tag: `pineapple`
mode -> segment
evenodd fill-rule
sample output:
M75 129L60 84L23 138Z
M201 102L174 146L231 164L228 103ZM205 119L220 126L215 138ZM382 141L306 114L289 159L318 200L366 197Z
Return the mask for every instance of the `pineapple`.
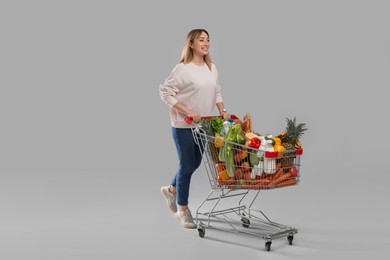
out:
M278 136L281 140L282 141L282 145L285 147L287 151L284 155L285 158L282 158L281 163L282 163L282 167L290 167L293 165L294 159L294 152L288 152L288 150L294 150L302 145L299 139L307 129L306 127L305 129L306 124L305 123L301 123L297 124L295 116L293 119L286 118L287 124L286 129L285 131L278 134Z

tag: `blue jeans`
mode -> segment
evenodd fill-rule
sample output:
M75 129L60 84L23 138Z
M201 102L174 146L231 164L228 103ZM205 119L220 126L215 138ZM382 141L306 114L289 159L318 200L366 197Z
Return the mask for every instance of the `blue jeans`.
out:
M202 158L203 149L199 149L199 146L195 143L193 135L191 129L183 128L176 128L172 127L172 134L176 147L179 160L179 166L177 171L171 183L172 186L176 187L177 201L177 205L184 206L188 205L190 183L192 175L195 171L201 164Z

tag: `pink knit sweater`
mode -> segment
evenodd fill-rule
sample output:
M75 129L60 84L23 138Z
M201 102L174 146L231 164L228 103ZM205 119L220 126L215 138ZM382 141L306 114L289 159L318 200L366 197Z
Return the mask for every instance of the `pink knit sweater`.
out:
M190 126L184 120L186 115L172 107L179 101L189 109L203 116L211 115L217 102L222 102L221 88L218 82L218 72L215 65L213 63L211 72L206 64L203 66L198 66L192 63L185 64L183 63L178 63L173 69L170 74L160 86L159 91L161 99L170 107L170 117L172 127L183 128L189 128Z

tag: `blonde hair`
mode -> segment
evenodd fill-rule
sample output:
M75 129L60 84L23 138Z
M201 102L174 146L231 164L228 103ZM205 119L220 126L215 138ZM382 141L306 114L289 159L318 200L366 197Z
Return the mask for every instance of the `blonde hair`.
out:
M205 32L209 37L209 33L204 29L193 29L188 33L182 52L181 58L179 62L180 63L185 63L185 64L189 63L193 60L193 56L194 57L192 48L190 46L193 41L200 36L202 32ZM204 56L204 60L206 64L209 68L211 71L212 67L212 62L209 53Z

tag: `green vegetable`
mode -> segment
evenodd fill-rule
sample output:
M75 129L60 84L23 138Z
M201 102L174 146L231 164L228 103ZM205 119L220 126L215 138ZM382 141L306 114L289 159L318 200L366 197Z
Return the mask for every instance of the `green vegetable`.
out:
M223 127L223 125L224 119L223 119L219 117L213 117L209 120L211 121L210 124L211 128L214 133L218 133L218 135L221 131Z
M236 137L237 143L238 143L242 145L244 145L246 142L246 140L244 136L240 133L239 134L238 133Z
M226 171L230 177L234 177L235 173L234 151L232 144L224 142L219 152L218 157L220 161L225 162Z
M241 131L241 126L238 124L233 124L229 129L227 135L225 136L225 140L229 142L224 142L219 152L219 156L218 156L220 161L225 162L226 169L230 177L234 177L235 173L235 169L234 154L233 143L228 143L231 142L236 142L237 140L237 136Z
M229 177L234 177L235 175L235 170L236 168L234 158L234 150L232 149L228 149L227 151L225 164L226 170L228 173Z
M210 136L214 136L214 135L211 124L211 120L209 119L202 119L199 123L201 127L205 133L205 134Z
M227 134L226 135L225 140L232 142L237 142L237 136L241 131L241 126L238 124L232 124L229 129Z
M211 120L209 119L203 119L199 122L201 127L201 128L207 136L214 136L214 134L211 125ZM209 151L214 151L215 147L214 147L213 143L216 139L214 140L210 138L208 138L208 142L207 143ZM218 162L219 158L218 159L218 154L214 153L211 153L212 160L215 162Z
M254 150L253 152L250 152L249 155L250 162L252 166L258 165L261 159L260 160L260 156L259 158Z

